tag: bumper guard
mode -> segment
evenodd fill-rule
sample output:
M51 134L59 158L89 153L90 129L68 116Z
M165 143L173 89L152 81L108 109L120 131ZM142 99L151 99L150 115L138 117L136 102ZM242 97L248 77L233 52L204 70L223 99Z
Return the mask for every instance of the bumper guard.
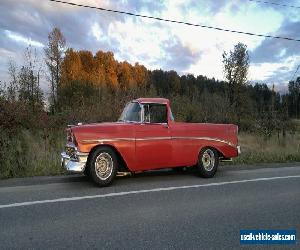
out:
M61 155L61 166L67 170L68 172L79 173L83 173L85 169L88 155L87 153L76 152L76 159L71 158L66 152L62 152Z

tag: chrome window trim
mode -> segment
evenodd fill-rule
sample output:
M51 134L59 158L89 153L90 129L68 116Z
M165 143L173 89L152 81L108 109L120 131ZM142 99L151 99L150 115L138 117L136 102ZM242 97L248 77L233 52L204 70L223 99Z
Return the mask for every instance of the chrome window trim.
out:
M142 125L161 125L166 127L167 125L168 127L168 123L155 123L147 122L143 122Z
M125 106L125 108L128 104L133 103L138 103L141 109L140 121L131 121L125 120L120 122L128 123L139 124L160 124L166 126L168 126L168 122L164 123L157 123L145 122L144 119L144 115L145 111L144 108L144 104L155 104L157 103L148 102L145 102L141 103L137 101L131 101L133 102L128 102ZM166 107L166 104L162 104L160 105L165 105ZM168 113L167 115L167 120L168 118ZM159 104L158 102L157 105L158 104Z
M145 112L144 105L140 103L139 103L141 107L141 123L144 124L145 124L145 118L144 115L145 117Z
M149 122L145 122L145 112L144 105L154 104L155 105L163 105L167 108L165 109L168 110L167 105L167 104L156 103L148 102L143 103L145 102L141 103L139 103L141 106L142 108L141 119L142 117L141 122L143 124L158 124L167 125L168 127L168 122L160 123L152 123L151 121ZM168 111L167 114L167 122L169 117L168 116ZM151 120L151 117L150 118Z

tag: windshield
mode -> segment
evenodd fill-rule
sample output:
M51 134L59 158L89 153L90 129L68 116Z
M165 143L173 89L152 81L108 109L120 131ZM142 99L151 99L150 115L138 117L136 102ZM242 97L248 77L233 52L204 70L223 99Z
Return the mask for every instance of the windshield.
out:
M127 104L122 113L119 119L119 121L140 122L141 122L141 108L139 104L140 103L135 102L131 102Z

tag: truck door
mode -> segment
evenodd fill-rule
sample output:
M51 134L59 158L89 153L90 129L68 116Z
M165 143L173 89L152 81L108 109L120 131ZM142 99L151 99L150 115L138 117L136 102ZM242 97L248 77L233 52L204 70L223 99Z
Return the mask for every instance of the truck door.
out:
M138 170L144 170L151 169L168 167L172 159L172 142L171 133L170 129L168 125L167 112L167 104L152 103L142 104L143 109L142 114L142 120L144 121L136 126L136 154L137 166Z

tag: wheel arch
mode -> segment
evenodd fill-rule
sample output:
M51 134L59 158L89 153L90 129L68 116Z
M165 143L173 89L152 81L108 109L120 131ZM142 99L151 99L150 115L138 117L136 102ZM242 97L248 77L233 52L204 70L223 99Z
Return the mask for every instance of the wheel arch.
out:
M198 152L198 156L196 157L198 157L201 151L206 148L214 149L218 154L219 159L220 158L224 157L224 153L219 149L221 148L214 146L216 145L205 145L201 147Z
M98 144L91 148L91 149L88 156L87 162L89 162L90 158L92 154L96 149L106 147L112 149L116 154L119 162L118 167L118 171L130 171L125 160L121 154L117 149L115 146L108 144Z

